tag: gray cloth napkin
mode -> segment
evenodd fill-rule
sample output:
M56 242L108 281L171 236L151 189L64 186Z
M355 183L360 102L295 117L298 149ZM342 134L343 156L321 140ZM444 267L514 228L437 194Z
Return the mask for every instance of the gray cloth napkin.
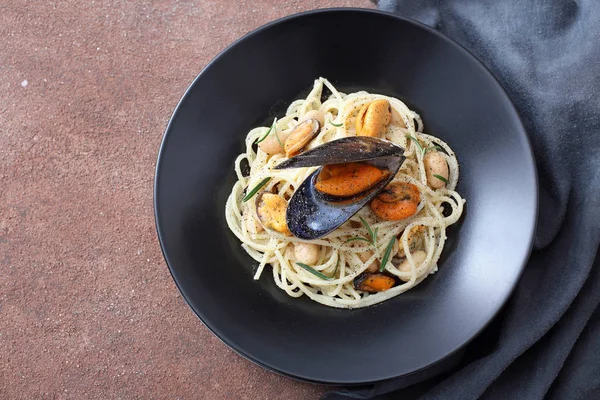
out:
M600 241L600 1L596 0L447 0L379 0L380 8L424 23L438 30L467 48L489 68L507 91L523 119L534 149L539 176L540 208L534 250L515 291L501 314L468 348L458 367L448 373L408 387L399 379L357 388L349 388L325 394L327 400L352 398L451 399L600 399L600 257L596 257Z

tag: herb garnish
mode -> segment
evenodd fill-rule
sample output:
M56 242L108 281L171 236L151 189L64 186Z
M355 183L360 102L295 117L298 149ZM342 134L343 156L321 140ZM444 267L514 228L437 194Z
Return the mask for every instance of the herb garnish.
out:
M370 244L375 247L376 247L377 237L378 231L378 227L373 231L368 223L361 217L359 217L360 220L364 227L366 228L368 233L370 237L370 239L365 238L361 237L354 237L349 239L344 242L344 244L354 241L364 241Z
M273 125L275 125L274 128L275 136L282 149L285 148L284 145L280 139L278 135L277 128L276 124Z
M429 147L424 150L424 154L431 150L444 151L442 147L438 145L434 145Z
M334 126L336 127L340 127L343 126L343 122L339 124L334 123L332 120L329 120L329 123Z
M372 244L371 240L361 237L354 237L345 241L344 244L355 241L364 241L370 244Z
M393 245L395 241L395 237L392 237L390 240L386 249L380 265L379 271L382 272L384 271L393 247Z
M276 131L276 122L277 118L275 118L272 125L271 126L264 136L257 141L256 140L256 144L258 144L265 140L272 130L275 128L275 133ZM281 145L281 140L280 142L276 132L277 139ZM283 148L283 145L282 146Z
M242 202L246 202L252 198L271 178L272 177L269 177L265 178L261 181L249 192L243 197Z
M370 239L359 237L355 237L347 240L344 244L353 241L361 240L370 243L378 252L376 242L377 244L378 227L373 231L367 222L361 217L358 217L369 233ZM396 238L392 237L389 242L384 253L380 266L380 272L383 272L390 256Z
M377 234L378 228L373 232L369 224L361 217L359 217L360 220L367 230L371 238L371 242L375 247L377 238L376 236Z
M339 266L339 258L338 258L335 269L334 270L334 271L331 276L331 279L335 279L334 278Z
M442 181L447 184L448 182L448 180L442 176L435 174L433 174L434 177Z
M433 150L443 151L442 147L436 144L432 146L430 146L426 148L423 147L416 138L410 135L406 135L406 137L410 139L416 144L423 155L425 155L428 151Z
M410 135L406 135L406 137L410 139L417 145L421 152L422 153L424 154L425 150L416 138Z
M327 280L331 280L331 278L325 275L309 266L303 263L297 262L296 263L297 265L314 275L322 279ZM337 266L336 269L337 271Z

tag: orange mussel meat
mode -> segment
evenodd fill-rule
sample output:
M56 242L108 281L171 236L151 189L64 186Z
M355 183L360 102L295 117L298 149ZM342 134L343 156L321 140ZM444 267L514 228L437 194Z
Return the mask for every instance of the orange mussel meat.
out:
M375 199L372 200L370 205L373 212L379 217L386 220L401 220L410 217L416 213L420 200L420 193L417 186L406 182L393 182L381 191Z
M324 166L315 183L315 188L322 193L341 198L353 196L361 193L371 188L382 180L389 176L389 171L380 169L368 164L360 163L348 163L344 164L328 165Z
M356 289L372 293L388 290L395 285L395 281L392 277L379 273L367 273L362 275L355 279L354 285Z

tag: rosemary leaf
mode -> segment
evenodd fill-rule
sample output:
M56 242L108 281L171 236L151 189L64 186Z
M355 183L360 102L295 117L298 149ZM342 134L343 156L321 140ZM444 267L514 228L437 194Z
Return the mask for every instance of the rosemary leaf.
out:
M442 181L447 184L448 182L448 180L442 176L435 174L433 174L434 177Z
M273 129L274 127L276 130L276 122L277 118L275 118L273 122L273 123L269 129L262 138L260 138L257 142L256 140L256 144L258 144L265 140L270 133Z
M246 194L242 200L242 202L246 202L252 198L271 178L272 177L268 177L266 178L265 178L261 181L251 190Z
M322 279L327 280L331 280L331 278L325 275L309 266L303 263L297 262L296 263L297 265L314 275Z
M379 270L382 273L385 269L395 241L397 239L394 237L392 237L389 242L386 249L383 257L381 261L381 264Z
M414 137L411 135L406 135L406 137L412 140L418 147L423 154L425 153L425 150L415 137Z
M424 154L431 150L435 150L443 152L444 150L441 146L437 145L434 145L429 147L424 150Z
M335 269L334 270L334 271L331 276L330 279L334 279L339 266L339 258L338 258Z
M371 239L372 244L375 245L376 240L375 235L368 223L361 217L359 217L360 220L367 230Z
M365 238L361 237L354 237L347 240L342 244L345 244L354 241L364 241L372 245L374 244L369 240Z
M276 124L274 128L275 132L275 136L282 149L286 148L284 146L284 145L280 139L278 135Z

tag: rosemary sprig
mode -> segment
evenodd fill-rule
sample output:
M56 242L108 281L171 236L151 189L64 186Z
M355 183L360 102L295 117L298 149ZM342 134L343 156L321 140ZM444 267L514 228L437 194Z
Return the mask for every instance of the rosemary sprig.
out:
M433 174L434 177L442 181L447 184L448 182L448 180L442 176L435 174Z
M296 262L296 264L310 273L322 279L327 280L331 280L331 278L314 269L306 264L298 262ZM337 268L336 266L336 270L337 272Z
M343 126L343 123L337 124L335 123L331 120L329 120L329 123L334 126L336 127L340 127Z
M395 237L392 237L389 242L386 248L383 258L382 258L379 270L382 273L385 269L395 241Z
M422 153L423 155L425 152L425 150L424 149L417 139L411 135L406 135L406 137L412 140L418 147Z
M426 148L423 147L416 138L410 135L406 135L406 137L410 139L417 145L423 156L429 151L433 150L442 151L443 153L444 149L442 147L436 144L428 147Z
M246 202L252 198L271 178L272 177L269 177L265 178L261 181L251 190L243 197L242 202Z
M373 231L368 223L361 217L359 217L360 220L364 227L366 228L370 238L369 239L361 237L353 237L347 240L342 244L344 244L355 241L362 241L366 242L370 244L374 247L376 247L378 230L378 227Z
M338 258L335 269L334 270L334 271L331 276L330 279L334 279L339 266L339 258Z
M367 230L371 238L371 242L376 248L376 244L377 238L376 236L377 232L377 228L375 232L373 232L373 231L368 223L361 217L359 217L360 220Z
M428 151L433 150L442 151L443 153L444 149L440 146L438 145L435 145L428 147L424 150L424 154L426 154Z
M257 142L256 140L256 144L258 144L265 140L274 128L276 132L276 122L277 118L275 118L272 125L262 138L260 138ZM278 140L280 139L277 136Z
M280 139L278 135L277 128L276 124L274 124L274 128L275 136L282 149L284 148L284 145Z
M370 244L374 244L371 241L371 240L361 237L354 237L345 241L344 244L355 241L364 241Z

